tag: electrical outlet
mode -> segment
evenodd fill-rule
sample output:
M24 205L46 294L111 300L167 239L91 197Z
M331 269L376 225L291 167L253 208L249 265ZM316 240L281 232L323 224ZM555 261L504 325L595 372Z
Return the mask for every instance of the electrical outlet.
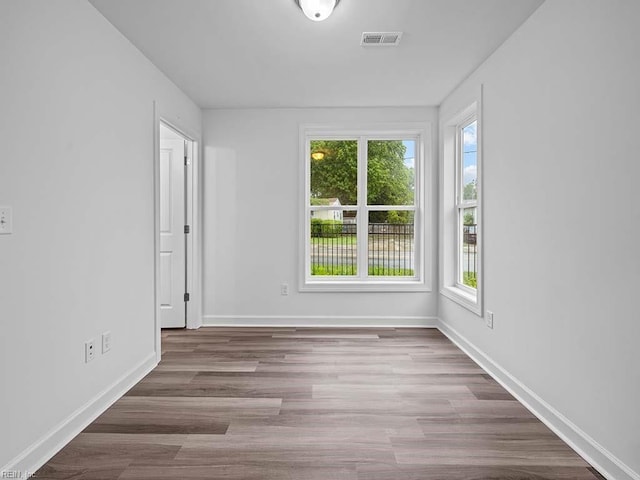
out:
M102 354L104 354L111 350L111 333L112 332L108 331L102 333Z
M94 359L95 355L95 340L91 339L85 342L85 363L88 363Z
M12 234L12 207L0 207L0 234Z
M286 296L289 295L289 285L286 283L282 283L281 286L281 294L282 296Z
M488 328L493 329L493 327L494 313L488 310L487 309L486 316L486 324Z

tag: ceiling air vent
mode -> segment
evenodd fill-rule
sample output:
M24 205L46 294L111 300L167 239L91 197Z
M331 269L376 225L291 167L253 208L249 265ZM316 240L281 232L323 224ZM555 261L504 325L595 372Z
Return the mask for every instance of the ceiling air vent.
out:
M402 32L363 32L361 40L361 46L397 46L399 43L402 36Z

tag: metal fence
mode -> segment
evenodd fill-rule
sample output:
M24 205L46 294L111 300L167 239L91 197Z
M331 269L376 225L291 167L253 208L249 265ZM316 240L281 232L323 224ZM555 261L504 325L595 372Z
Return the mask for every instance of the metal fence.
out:
M477 262L477 224L471 224L469 225L463 225L463 244L462 261L463 283L476 288Z
M368 273L372 276L413 276L415 271L414 224L387 224L375 223L368 226ZM311 227L310 251L311 257L311 275L357 275L357 224L327 224L313 223Z

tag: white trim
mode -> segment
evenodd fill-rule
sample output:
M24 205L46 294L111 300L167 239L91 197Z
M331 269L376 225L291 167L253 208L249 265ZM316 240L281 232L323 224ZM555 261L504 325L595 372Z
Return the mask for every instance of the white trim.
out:
M187 312L186 329L198 329L202 323L202 304L200 267L201 263L201 218L200 197L201 193L200 184L200 143L197 138L187 137L191 145L191 156L188 170L187 207L188 214L186 220L191 229L188 237L187 260L187 290L192 297L186 306Z
M445 286L440 290L440 294L444 296L476 314L481 317L483 316L482 308L477 299L478 299L477 294L470 293L458 286Z
M154 328L154 345L156 360L158 364L161 359L161 312L159 299L160 279L160 119L158 103L155 100L153 103L153 161L153 184L154 226L153 242L154 262L153 296Z
M299 287L299 292L303 293L314 292L331 292L338 293L342 292L346 293L351 292L429 292L432 290L424 282L408 277L405 281L398 279L402 277L384 276L376 277L376 280L364 281L354 277L327 276L317 280L309 281ZM348 279L353 277L353 281Z
M277 315L203 315L203 327L226 326L242 327L249 326L282 327L376 327L409 328L419 327L424 328L436 328L439 320L435 317L409 316L341 316Z
M368 261L369 239L368 231L369 219L369 213L367 209L368 201L368 140L359 135L357 142L357 170L356 174L357 184L357 205L356 210L357 229L356 233L357 249L357 278L355 281L361 284L368 283ZM319 277L316 279L311 274L311 270L305 272L306 277L304 289L307 292L319 287L314 287L314 280L340 283L340 280ZM307 171L306 176L310 177L310 166L309 157L306 157L305 164ZM308 198L310 190L307 190L306 194L305 203L309 203ZM309 241L309 237L306 237L305 245L308 249ZM309 135L307 133L307 144L311 144ZM418 269L414 267L414 276ZM334 285L337 287L344 287L341 285ZM415 188L420 191L416 184ZM416 200L414 197L414 205Z
M634 471L627 465L577 426L514 376L507 371L481 350L441 319L439 319L437 328L531 412L600 473L608 479L615 480L640 480L640 473Z
M192 200L191 205L192 209L191 222L191 250L192 254L191 263L191 281L190 292L192 299L188 305L187 323L186 328L191 329L198 329L202 324L203 304L204 302L202 292L202 257L203 240L202 195L203 189L201 184L202 180L200 172L203 164L202 143L201 137L197 135L193 137L191 188L191 192Z
M194 174L196 160L196 156L195 152L197 147L196 142L192 140L186 139L188 147L188 164L185 168L185 204L186 208L185 225L189 225L191 230L186 239L186 269L187 273L186 278L186 291L195 299L195 294L193 293L194 283L194 271L195 266L194 261L194 216L195 198L193 190L194 186ZM189 328L189 326L193 321L193 307L196 301L188 301L185 306L186 317L185 322L185 328Z
M157 364L155 352L151 352L145 359L115 382L78 409L0 469L0 472L20 471L34 473L40 468L75 437L151 371Z

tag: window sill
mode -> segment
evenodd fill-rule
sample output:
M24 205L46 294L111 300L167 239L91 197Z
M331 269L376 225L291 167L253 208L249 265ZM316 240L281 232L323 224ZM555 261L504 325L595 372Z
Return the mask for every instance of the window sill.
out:
M482 317L482 304L479 302L478 293L474 294L468 292L460 288L453 286L446 286L441 289L440 293L451 300L481 317Z
M354 292L430 292L431 288L422 281L412 279L404 281L355 281L335 280L313 281L307 281L299 286L299 292L341 292L345 293Z

